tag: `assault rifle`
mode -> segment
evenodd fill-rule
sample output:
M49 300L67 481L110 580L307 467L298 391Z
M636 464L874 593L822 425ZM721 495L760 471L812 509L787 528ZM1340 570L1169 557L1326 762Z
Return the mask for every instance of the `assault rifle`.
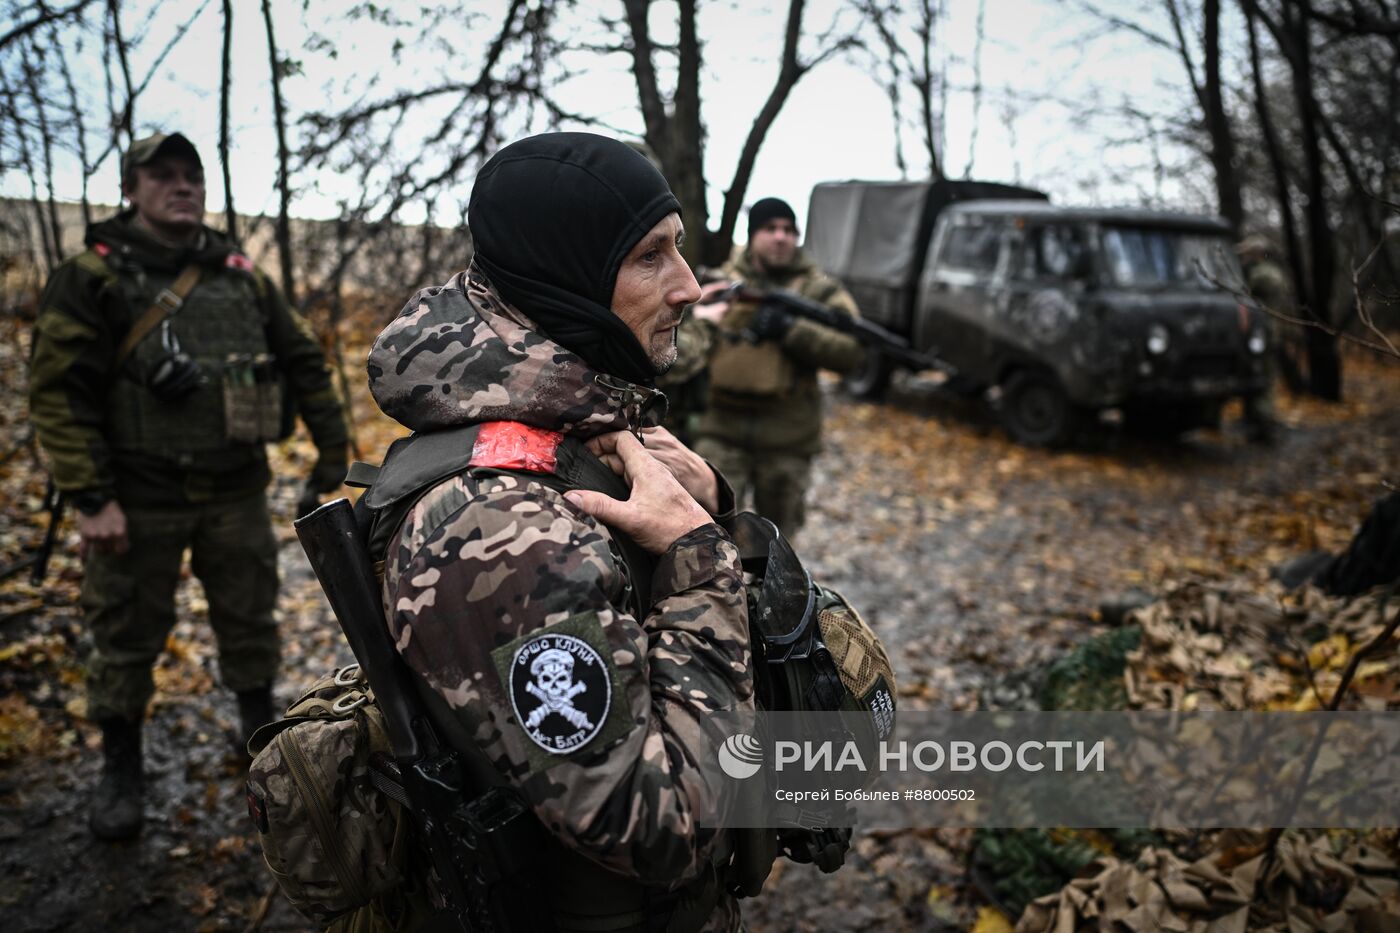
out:
M429 854L445 909L464 931L498 933L552 929L547 894L534 890L531 880L544 829L518 794L501 785L482 791L467 760L437 736L404 662L398 655L385 624L376 577L350 502L342 497L295 521L295 528L312 567L383 714L395 760L374 776L380 789L405 805Z
M707 304L735 300L775 306L787 314L842 331L852 336L868 349L879 353L912 370L935 369L953 376L956 372L953 366L932 353L924 353L913 349L905 338L873 322L839 312L788 289L757 290L738 280L726 289L708 297L703 303ZM696 271L700 277L713 281L718 280L712 270L702 267ZM755 344L759 338L749 331L740 334Z
M0 569L0 580L6 579L27 568L30 572L30 584L37 587L42 585L47 574L48 566L57 538L57 534L61 524L65 501L52 478L49 478L42 508L48 513L48 524L40 546L35 552L5 567Z

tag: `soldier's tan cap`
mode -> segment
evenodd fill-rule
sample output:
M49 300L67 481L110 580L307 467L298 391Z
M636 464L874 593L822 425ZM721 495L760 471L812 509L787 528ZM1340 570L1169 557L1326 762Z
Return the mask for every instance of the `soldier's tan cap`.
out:
M126 179L135 167L146 164L161 155L178 155L188 157L202 168L202 162L194 145L182 134L177 132L171 134L157 133L134 141L122 158L121 169L122 178Z

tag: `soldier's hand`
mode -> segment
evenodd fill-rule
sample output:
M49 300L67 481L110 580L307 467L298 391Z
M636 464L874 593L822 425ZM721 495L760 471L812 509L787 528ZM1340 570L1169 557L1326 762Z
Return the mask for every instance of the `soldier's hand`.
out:
M719 494L718 483L714 472L706 461L686 446L663 426L643 428L643 440L646 451L664 464L692 497L711 515L717 514ZM617 454L599 452L596 438L588 442L588 446L615 472L621 473L621 461Z
M582 511L632 537L643 549L653 554L663 554L678 538L712 521L709 514L681 484L663 462L653 455L630 433L624 431L598 436L589 446L631 486L631 496L626 500L618 500L596 491L572 490L565 493L565 498Z
M768 303L761 306L754 316L750 325L750 329L756 337L762 339L781 340L791 328L794 322L793 315L781 307L775 304Z
M729 289L731 283L724 281L716 281L702 286L701 297L698 302L692 305L692 315L698 320L706 321L716 324L724 317L731 305L730 301L715 300L717 295Z
M79 512L77 518L80 537L79 552L80 558L85 559L90 552L122 554L128 550L129 544L126 517L118 502L114 499L108 501L99 511L90 516Z

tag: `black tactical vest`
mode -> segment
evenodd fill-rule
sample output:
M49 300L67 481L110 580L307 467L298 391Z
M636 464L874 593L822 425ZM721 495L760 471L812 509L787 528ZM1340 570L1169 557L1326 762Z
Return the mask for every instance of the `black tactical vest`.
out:
M143 385L156 363L169 353L163 336L167 323L157 326L137 344L111 388L106 421L109 445L117 453L153 456L189 469L235 470L242 454L252 463L259 445L228 441L222 387L224 366L231 355L269 354L263 307L251 276L234 270L206 268L198 284L167 322L181 350L197 362L203 373L202 384L182 400L162 402ZM178 271L151 270L110 256L107 261L117 274L120 293L135 317L140 316L177 277Z

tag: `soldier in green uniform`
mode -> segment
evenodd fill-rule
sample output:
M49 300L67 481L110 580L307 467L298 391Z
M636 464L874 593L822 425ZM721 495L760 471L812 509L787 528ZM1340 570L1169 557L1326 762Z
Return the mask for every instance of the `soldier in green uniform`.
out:
M320 455L307 485L308 493L328 493L343 481L348 431L320 347L274 286L224 235L203 225L206 188L199 154L185 136L159 134L134 142L122 162L122 189L129 207L88 229L85 252L57 267L46 287L34 331L30 399L32 420L59 487L76 508L84 568L82 604L94 643L88 674L89 715L102 728L104 764L89 823L99 839L129 838L142 824L141 726L153 686L151 670L175 621L174 594L185 549L206 592L210 620L219 644L221 679L237 696L243 733L274 717L271 689L280 657L273 611L278 583L276 550L265 494L271 476L263 444L284 434L292 405L310 427Z
M849 373L862 362L864 351L855 337L792 315L775 306L736 301L720 319L710 357L710 391L707 411L700 418L696 452L714 464L733 484L739 503L752 488L755 509L791 537L801 528L812 457L819 452L822 411L817 375L819 368ZM855 302L839 282L816 267L798 247L795 214L785 201L765 197L750 207L748 244L737 249L721 272L758 292L782 287L852 316L859 315Z
M1235 248L1244 271L1246 288L1269 315L1269 329L1274 365L1283 372L1289 385L1302 384L1295 368L1299 341L1298 326L1281 320L1279 316L1292 317L1297 314L1286 271L1274 259L1278 252L1267 236L1256 233L1244 238ZM1245 399L1245 416L1246 430L1252 440L1267 443L1272 440L1276 431L1276 419L1271 388Z

